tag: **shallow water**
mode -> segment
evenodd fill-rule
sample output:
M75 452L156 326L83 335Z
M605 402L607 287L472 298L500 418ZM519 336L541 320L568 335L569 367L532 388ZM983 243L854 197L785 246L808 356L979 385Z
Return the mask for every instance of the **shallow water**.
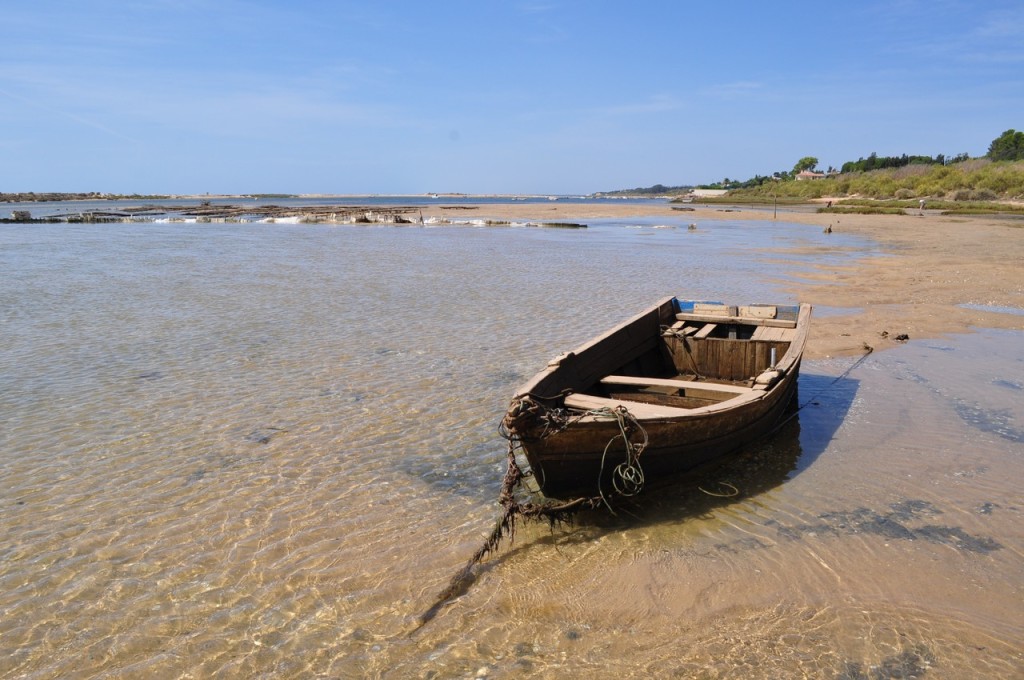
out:
M593 221L589 229L152 224L0 226L0 318L4 335L0 367L0 675L7 677L564 677L1011 677L1023 675L1024 505L1017 482L1024 471L1024 357L1021 332L992 331L908 345L870 358L838 381L854 359L804 363L799 416L767 441L695 487L681 485L618 514L586 516L570 528L528 527L477 571L475 583L418 631L415 623L492 527L505 452L495 427L515 387L549 360L667 294L701 298L783 302L776 285L814 265L848 264L865 243L834 233L823 250L817 228L736 221L688 231L682 220Z

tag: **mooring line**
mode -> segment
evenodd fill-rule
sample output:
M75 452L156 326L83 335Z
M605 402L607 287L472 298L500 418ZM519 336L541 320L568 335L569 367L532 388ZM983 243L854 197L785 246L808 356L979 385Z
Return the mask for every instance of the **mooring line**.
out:
M802 410L813 402L818 398L827 390L834 386L839 381L848 377L850 373L862 364L873 352L874 347L864 344L865 353L860 357L842 373L820 389L801 405L799 405L795 411L780 422L773 432L792 419Z
M532 520L546 519L551 526L570 521L577 512L586 508L596 509L604 505L612 510L599 486L599 496L579 497L558 503L520 503L515 497L515 489L525 476L515 459L515 453L518 442L514 427L503 421L499 429L508 442L507 456L508 465L499 496L502 512L492 531L469 561L454 574L446 588L438 594L431 606L417 618L417 624L409 633L410 637L436 617L448 604L467 592L476 579L472 569L490 554L496 552L506 535L511 543L514 539L517 519ZM874 350L865 344L866 352L860 358L764 435L770 437L828 389L847 376L867 359ZM632 450L623 421L628 418L636 422L627 411L617 415L622 433L613 437L612 441L622 435L628 449ZM527 397L522 399L518 409L509 409L525 412L530 410L545 411L543 406ZM718 497L736 497L740 491L727 482L718 482L721 486L730 488L736 493L724 494L715 493L699 488L703 493ZM644 435L642 444L633 455L638 458L646 444L646 433L636 424ZM544 415L551 419L550 426L558 420L549 412Z

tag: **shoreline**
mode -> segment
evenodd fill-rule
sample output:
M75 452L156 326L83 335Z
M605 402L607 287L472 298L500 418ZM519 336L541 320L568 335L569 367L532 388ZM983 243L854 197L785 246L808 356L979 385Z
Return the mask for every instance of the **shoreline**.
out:
M814 274L796 273L782 287L800 301L831 309L827 316L813 316L805 357L815 359L863 354L866 345L877 351L898 346L895 336L906 335L911 339L940 338L948 334L969 333L976 327L1024 331L1024 314L996 311L1000 308L1024 311L1024 223L984 216L944 216L935 211L902 215L844 215L790 210L788 206L776 219L869 238L880 246L884 255L865 254L850 265L837 268L818 267ZM475 207L484 218L561 222L603 218L646 217L664 216L698 223L699 228L713 228L713 223L728 220L773 221L771 207L717 207L689 205L693 210L673 210L673 205L579 204L553 202L549 205L514 203L466 204L458 208ZM451 208L428 206L422 208L424 218L450 218ZM820 248L829 249L828 234L822 232ZM785 263L786 250L776 254Z

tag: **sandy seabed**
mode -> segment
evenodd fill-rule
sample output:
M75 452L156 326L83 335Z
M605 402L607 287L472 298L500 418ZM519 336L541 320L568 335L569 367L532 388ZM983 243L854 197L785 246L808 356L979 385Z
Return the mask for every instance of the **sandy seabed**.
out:
M796 273L788 288L796 300L830 308L831 314L815 316L805 357L809 358L861 354L867 345L877 350L895 346L899 335L918 339L970 331L974 326L1024 331L1024 220L994 217L947 216L935 211L913 211L905 215L848 215L787 210L774 217L772 208L732 208L695 205L683 213L678 205L592 204L553 203L549 205L510 203L423 209L424 217L449 218L475 213L488 218L580 222L588 219L662 216L687 219L701 229L715 229L715 223L724 220L773 220L811 225L868 238L879 244L885 254L867 253L851 267L821 267L817 274ZM779 250L778 259L785 263L787 251Z

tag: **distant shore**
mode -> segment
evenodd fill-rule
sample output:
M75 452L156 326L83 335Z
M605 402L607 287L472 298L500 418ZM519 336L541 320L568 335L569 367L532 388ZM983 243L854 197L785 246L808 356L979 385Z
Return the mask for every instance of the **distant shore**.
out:
M861 354L865 345L877 350L897 346L896 336L905 335L912 339L937 338L945 334L969 332L975 327L1024 330L1024 221L991 217L947 216L926 210L904 215L838 215L788 209L777 214L777 220L814 226L818 244L809 251L834 249L824 229L866 237L880 244L885 256L866 254L851 266L823 269L813 274L799 273L780 285L795 298L830 311L814 317L806 357L813 358ZM618 204L612 200L579 204L554 201L546 205L516 203L478 204L473 212L483 218L575 223L589 219L662 216L695 223L698 229L713 229L720 220L773 220L772 207L745 207ZM448 218L456 212L441 205L422 208L423 217ZM781 263L787 260L786 249L773 253ZM460 205L458 213L465 216L465 205ZM666 293L687 294L684 289ZM693 207L681 213L679 207Z
M834 251L837 246L826 231L864 236L879 244L885 255L866 253L849 266L824 268L807 275L805 260L793 261L795 271L778 285L794 299L814 304L820 311L813 318L807 358L862 354L866 345L879 350L896 346L896 337L905 335L912 339L937 338L944 334L968 332L974 327L1024 330L1024 219L989 216L942 215L940 211L908 210L902 215L875 215L818 213L815 203L779 207L759 205L733 206L605 199L545 200L545 196L438 194L420 194L416 197L435 199L405 208L411 221L475 218L566 225L602 218L657 217L710 230L723 220L778 221L809 225L815 244L798 253L784 248L765 254L784 264L789 256ZM376 196L374 211L386 212L410 196ZM302 195L302 199L323 199L332 205L368 196ZM241 197L202 195L186 199L229 200ZM665 292L686 296L685 289Z

